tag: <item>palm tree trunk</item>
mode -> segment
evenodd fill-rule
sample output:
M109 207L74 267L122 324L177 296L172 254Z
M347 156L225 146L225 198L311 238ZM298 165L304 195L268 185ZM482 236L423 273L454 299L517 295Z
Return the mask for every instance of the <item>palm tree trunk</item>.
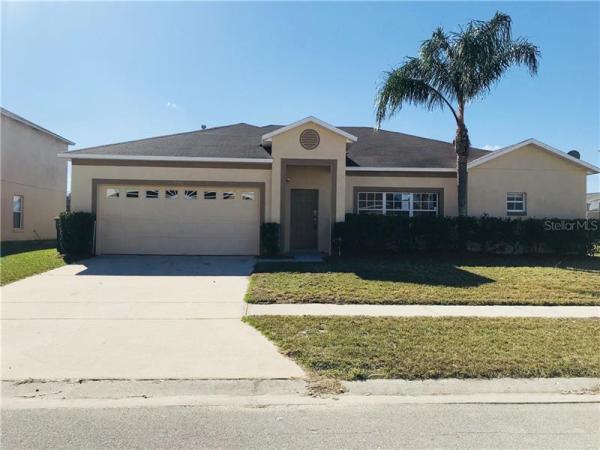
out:
M463 124L459 124L457 128L455 142L455 149L457 156L457 178L458 200L458 212L459 216L467 216L468 212L468 177L467 166L470 144L467 127Z

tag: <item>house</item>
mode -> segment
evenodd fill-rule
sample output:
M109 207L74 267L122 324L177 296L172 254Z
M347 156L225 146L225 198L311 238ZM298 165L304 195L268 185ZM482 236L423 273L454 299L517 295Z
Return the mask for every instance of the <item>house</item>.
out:
M595 193L587 193L587 218L591 218L600 219L600 191Z
M68 146L74 143L1 107L0 110L1 133L0 142L1 164L1 241L43 240L56 239L56 232L54 218L65 209L67 182L67 162L62 158L58 158L57 153L68 151Z
M309 117L286 126L254 126L244 123L79 150L60 155L72 161L72 210L91 211L97 215L96 250L98 254L259 254L259 225L264 222L281 223L282 250L330 252L332 224L343 221L346 213L453 216L457 214L456 158L452 144L400 133L363 127L335 127L314 117ZM528 140L517 145L493 152L476 149L471 150L469 196L470 214L499 216L585 218L586 175L600 172L597 167L534 140Z

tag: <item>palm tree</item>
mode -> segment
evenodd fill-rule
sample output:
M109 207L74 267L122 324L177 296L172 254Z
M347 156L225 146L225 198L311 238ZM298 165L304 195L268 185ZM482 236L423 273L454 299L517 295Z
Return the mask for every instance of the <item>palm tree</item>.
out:
M510 67L517 65L525 65L533 77L537 72L540 53L539 48L523 38L513 39L511 35L511 17L498 11L490 21L471 21L457 32L447 33L441 28L436 29L431 38L422 43L418 57L407 58L401 66L385 73L385 79L379 88L376 99L376 121L379 128L382 121L392 116L406 104L421 105L431 110L437 108L443 109L447 107L453 114L457 127L454 142L457 159L458 199L458 211L461 216L467 215L467 166L470 144L469 136L465 121L465 106L489 92Z

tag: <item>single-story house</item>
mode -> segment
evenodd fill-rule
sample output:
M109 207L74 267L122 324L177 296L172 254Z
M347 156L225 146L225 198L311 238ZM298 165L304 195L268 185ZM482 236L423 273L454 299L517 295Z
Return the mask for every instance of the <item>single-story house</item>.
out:
M1 128L0 132L1 230L0 240L4 242L36 240L50 240L56 238L56 228L54 219L60 212L65 211L67 190L67 162L62 158L57 158L57 153L66 152L73 142L4 108L0 108L0 116Z
M214 255L259 254L260 223L275 222L281 224L282 251L330 251L332 224L344 220L346 213L453 216L457 214L456 159L453 144L400 133L364 127L335 127L314 117L309 117L286 126L274 125L260 127L243 123L72 151L60 155L72 161L72 211L92 211L97 215L96 250L97 254L210 254ZM477 216L487 214L493 216L584 218L586 213L586 176L600 172L600 168L532 139L498 151L471 150L469 166L469 214Z

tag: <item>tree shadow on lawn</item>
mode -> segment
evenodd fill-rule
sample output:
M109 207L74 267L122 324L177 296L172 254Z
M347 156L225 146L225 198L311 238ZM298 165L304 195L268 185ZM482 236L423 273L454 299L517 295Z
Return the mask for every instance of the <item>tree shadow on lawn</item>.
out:
M259 263L255 269L255 273L265 272L272 273L311 273L315 274L336 273L351 273L366 281L377 281L407 283L455 287L476 287L487 283L491 283L495 280L464 270L449 263L437 263L430 265L387 264L383 262L362 260L358 262L341 261L322 263L297 263L279 264L271 266L264 266L268 263Z
M42 250L56 248L56 240L30 240L28 241L6 241L0 243L0 256L6 256L38 250Z
M468 267L544 267L600 273L600 257L518 256L429 254L427 255L409 255L397 257L367 258L329 258L325 263L258 263L254 273L313 273L317 274L330 273L352 273L364 280L420 284L432 286L461 287L475 287L494 282L497 280L468 271Z

